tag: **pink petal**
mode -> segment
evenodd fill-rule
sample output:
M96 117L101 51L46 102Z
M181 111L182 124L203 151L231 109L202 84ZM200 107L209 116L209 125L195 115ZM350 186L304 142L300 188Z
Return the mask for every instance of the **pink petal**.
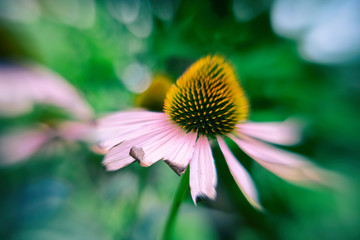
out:
M110 149L103 160L103 164L106 166L107 170L116 170L126 166L136 160L130 156L130 151L133 147L140 148L145 145L149 144L157 140L166 134L167 132L163 133L163 129L155 129L151 132L147 133L140 136L135 136L121 143Z
M88 104L84 101L76 90L64 79L55 73L43 67L29 65L25 67L14 65L0 66L0 114L7 115L15 115L23 113L30 110L33 104L37 104L37 103L54 105L64 109L71 113L76 117L83 120L92 118L93 114L92 110Z
M266 162L262 162L254 158L258 163L276 175L288 181L301 183L302 182L309 182L307 181L319 182L321 181L321 177L316 173L315 169L309 168L310 167L296 168L282 165L278 165L270 164Z
M264 143L258 141L249 137L241 136L242 140L233 136L230 136L233 141L246 153L255 160L261 165L270 171L282 178L286 180L298 183L305 183L316 182L324 180L319 171L317 170L318 168L312 164L309 160L302 156L297 154L291 153L287 151L279 149Z
M265 141L272 143L283 145L291 145L295 144L299 142L301 138L300 133L300 124L292 120L288 120L283 122L275 122L259 123L249 122L238 124L237 128L240 134L245 134L252 137Z
M105 157L103 163L107 168L109 170L116 170L129 164L135 161L135 158L138 160L141 166L149 166L163 158L171 152L173 152L180 140L186 135L185 131L168 121L158 126L152 126L151 130L144 132L143 130L141 135L137 133L133 136L125 140L111 149ZM142 156L136 157L137 156L130 157L130 150L140 152Z
M152 120L163 119L164 117L164 113L158 112L153 112L145 110L137 109L139 110L125 111L111 114L105 117L101 118L98 122L99 126L104 127L120 127L124 125L125 124L134 124L144 122L148 122Z
M0 160L1 165L13 164L29 158L48 142L52 137L45 129L40 129L38 130L23 130L22 132L9 134L4 136L0 139L0 153L2 156Z
M141 165L146 167L151 165L157 161L164 158L165 156L174 151L179 143L180 139L185 136L186 132L174 125L172 125L171 128L165 131L162 131L162 133L152 139L147 143L137 145L144 150L145 154L144 159L140 163Z
M170 123L167 117L164 113L158 113L146 111L131 111L129 112L125 112L113 114L109 116L103 118L98 121L96 134L97 136L99 147L106 151L110 149L116 145L128 139L138 137L148 133L150 133L157 129L165 128L169 127Z
M165 161L178 175L182 175L186 169L192 157L194 151L196 139L197 139L197 134L195 134L191 132L190 132L183 136L182 136L174 146L174 151L170 151L166 156L165 154Z
M211 148L207 137L199 136L198 140L195 146L194 153L192 159L190 163L190 185L192 198L195 204L198 197L207 197L214 200L216 196L216 192L215 188L217 184L217 177L215 165L211 150Z
M230 171L240 189L244 195L251 205L260 210L262 209L262 207L259 202L258 195L255 185L246 169L240 164L234 156L226 145L224 141L219 137L217 137L218 142L221 150L224 156Z

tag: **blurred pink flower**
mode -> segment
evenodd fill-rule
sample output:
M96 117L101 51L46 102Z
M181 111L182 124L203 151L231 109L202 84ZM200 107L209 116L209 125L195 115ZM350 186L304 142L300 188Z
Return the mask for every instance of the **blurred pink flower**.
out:
M292 121L264 123L245 122L248 114L248 103L243 91L236 78L232 67L220 56L206 56L195 63L178 79L176 84L170 90L165 101L165 113L153 112L142 110L130 111L113 114L98 120L98 129L99 147L107 152L103 163L109 171L117 170L137 161L143 166L150 166L162 158L180 176L190 164L190 185L192 198L195 204L198 197L207 197L213 200L216 196L217 174L211 148L211 142L217 141L224 156L230 171L240 189L249 202L256 208L261 209L256 188L248 172L233 155L225 142L223 138L229 138L258 163L283 179L297 183L324 182L325 173L302 156L283 150L274 147L261 141L284 145L296 144L300 139L298 126Z
M29 158L38 152L50 149L55 146L55 140L60 139L64 142L71 142L78 141L93 142L94 137L93 136L94 125L89 122L74 122L66 121L61 123L55 128L51 128L45 124L38 127L17 129L4 135L0 136L0 165L8 165L20 162Z
M8 65L0 65L0 116L16 116L30 111L34 104L47 104L56 106L61 108L72 114L76 118L82 120L87 120L93 117L93 112L90 106L84 101L75 88L70 85L65 79L53 72L43 67L32 65L27 65L23 66L6 64Z
M91 141L91 134L93 127L91 120L93 117L93 112L91 108L82 98L75 88L70 85L65 79L45 68L40 66L30 65L23 65L25 66L6 64L8 65L0 65L0 116L4 117L9 116L15 116L29 112L32 108L34 104L46 104L55 106L65 110L70 114L70 117L77 120L77 122L59 120L50 125L44 124L40 127L24 127L15 131L7 130L7 133L0 136L0 165L4 165L13 164L26 159L43 149L54 145L54 140L59 138L65 141Z
M0 141L0 146L1 162L0 160L1 165L6 165L15 163L27 158L31 156L35 153L51 139L53 138L52 134L51 134L43 129L23 129L20 131L14 132L4 136L1 136Z

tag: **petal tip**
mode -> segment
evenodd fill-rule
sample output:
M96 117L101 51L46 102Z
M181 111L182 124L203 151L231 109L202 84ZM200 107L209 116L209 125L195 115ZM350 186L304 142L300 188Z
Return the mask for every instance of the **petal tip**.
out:
M90 147L90 148L94 153L102 155L105 155L108 151L100 146L100 145L97 144Z
M216 195L217 195L215 190L209 193L206 193L208 194L202 192L198 193L195 195L192 194L192 198L195 205L197 206L197 202L200 202L205 199L215 200L216 199Z
M104 164L103 162L104 167L105 165L106 171L115 171L121 168L116 168L114 167L110 164Z
M181 176L185 171L187 167L187 165L185 166L178 165L168 160L164 160L164 161L177 175Z
M265 212L265 210L262 205L258 202L254 201L251 201L248 199L249 202L253 208L260 212Z
M135 159L137 161L141 163L141 161L143 161L145 153L142 148L137 148L134 146L130 149L129 154L129 155Z

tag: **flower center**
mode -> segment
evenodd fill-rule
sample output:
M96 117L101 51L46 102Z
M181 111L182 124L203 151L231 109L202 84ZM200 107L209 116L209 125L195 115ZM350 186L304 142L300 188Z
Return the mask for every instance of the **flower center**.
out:
M165 112L170 118L173 121L179 125L188 132L192 131L207 136L221 135L232 132L238 122L245 120L248 114L248 101L236 78L234 71L230 64L222 57L214 55L202 58L196 62L179 78L173 87L169 91L166 97L164 106Z

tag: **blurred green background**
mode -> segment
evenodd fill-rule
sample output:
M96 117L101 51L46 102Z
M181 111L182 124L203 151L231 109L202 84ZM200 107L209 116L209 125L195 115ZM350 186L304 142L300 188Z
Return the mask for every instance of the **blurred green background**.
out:
M218 148L213 148L219 178L217 201L202 201L195 207L188 193L180 210L173 236L177 239L360 239L360 186L359 182L360 166L360 126L359 119L360 81L359 45L347 44L345 50L328 62L327 52L315 56L303 50L303 42L310 44L302 28L295 34L286 36L276 21L282 1L198 0L133 0L65 0L0 0L0 57L2 62L32 61L45 66L61 75L75 86L93 108L97 117L116 111L135 107L154 76L162 74L174 82L192 62L207 54L222 54L231 61L249 98L251 106L250 121L280 121L290 117L301 118L306 124L303 142L289 149L309 157L321 167L342 173L348 180L341 191L319 188L304 188L287 183L259 166L239 150L234 152L254 178L265 212L260 214L248 204L231 176ZM0 239L155 239L159 237L179 180L178 176L161 161L147 169L134 164L115 172L106 172L101 163L103 156L93 153L87 143L68 143L51 152L41 151L24 162L0 167ZM69 118L51 107L38 106L30 113L14 118L0 118L0 133L23 126L35 125L46 118ZM360 28L356 17L353 23L343 21L345 29ZM326 8L338 1L316 1L318 8ZM321 13L312 11L309 16L305 12L299 15L308 20ZM359 7L359 1L341 1L354 4ZM288 8L289 23L293 9ZM359 41L356 34L349 37ZM325 34L324 39L332 38Z

